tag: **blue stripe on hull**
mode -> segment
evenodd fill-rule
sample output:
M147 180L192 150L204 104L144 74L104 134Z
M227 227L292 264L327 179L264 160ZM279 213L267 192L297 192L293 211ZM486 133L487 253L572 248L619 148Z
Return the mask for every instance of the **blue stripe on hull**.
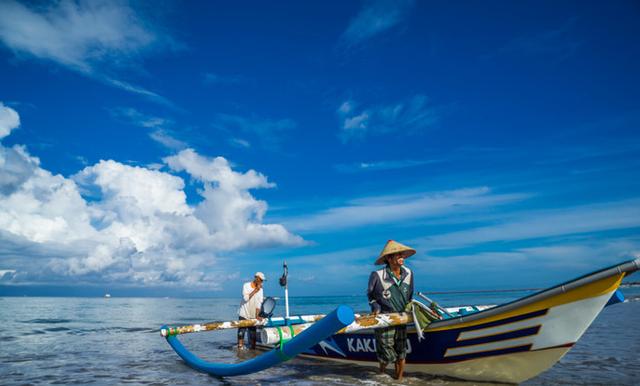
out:
M408 334L409 350L407 356L407 363L448 363L490 356L526 351L530 350L532 344L522 344L515 347L503 348L445 357L447 349L464 347L481 344L498 342L535 335L539 332L540 326L531 326L511 331L483 337L458 341L459 333L480 329L499 326L545 315L548 310L543 310L474 326L456 329L426 332L425 339L419 342L416 333ZM377 361L375 335L371 332L358 334L337 334L323 341L304 352L305 354L323 357L361 361Z

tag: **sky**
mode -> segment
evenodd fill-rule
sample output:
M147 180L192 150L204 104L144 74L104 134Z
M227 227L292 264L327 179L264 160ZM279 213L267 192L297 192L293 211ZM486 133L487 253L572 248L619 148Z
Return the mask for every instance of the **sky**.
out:
M444 3L425 1L235 2L163 1L4 1L0 1L0 295L149 296L239 296L242 284L260 270L267 275L266 295L282 295L277 282L285 259L289 267L292 296L363 295L377 256L390 238L418 250L405 264L415 273L416 291L546 287L640 255L640 7L636 1L501 1Z

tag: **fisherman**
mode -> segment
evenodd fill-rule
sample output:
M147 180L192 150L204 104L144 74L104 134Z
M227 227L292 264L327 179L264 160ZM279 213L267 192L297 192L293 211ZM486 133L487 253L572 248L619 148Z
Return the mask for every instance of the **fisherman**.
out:
M242 290L242 299L238 313L240 320L255 319L261 320L260 313L260 309L263 302L263 284L266 279L265 275L261 272L256 272L253 281L244 283ZM239 328L237 338L238 350L244 350L244 339L245 333L248 329L249 337L249 341L251 349L255 349L256 343L256 327Z
M371 273L369 280L367 294L373 314L403 312L412 299L414 286L414 280L411 270L404 266L404 260L417 252L413 249L392 240L389 240L376 260L374 264L379 265L385 264L385 267ZM379 363L380 373L384 373L389 363L395 362L395 379L402 380L407 350L407 325L403 325L380 329L375 329L376 345L376 352Z

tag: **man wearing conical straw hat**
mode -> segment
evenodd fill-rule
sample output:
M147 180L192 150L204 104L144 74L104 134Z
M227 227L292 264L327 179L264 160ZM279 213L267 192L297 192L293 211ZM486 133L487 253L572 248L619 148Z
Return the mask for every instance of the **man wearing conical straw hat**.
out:
M406 307L412 300L414 285L414 279L411 270L404 266L404 260L415 254L415 250L393 240L389 240L376 260L375 265L384 265L384 267L371 273L369 280L367 293L372 312L376 314L381 312L385 313L404 312ZM395 362L395 379L402 380L407 349L407 325L398 326L375 330L376 342L376 352L380 367L380 372L384 373L389 363Z

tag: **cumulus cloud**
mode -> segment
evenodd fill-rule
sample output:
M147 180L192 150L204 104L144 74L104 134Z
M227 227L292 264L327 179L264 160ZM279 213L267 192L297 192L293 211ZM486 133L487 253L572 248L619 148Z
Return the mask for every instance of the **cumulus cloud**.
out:
M276 186L263 175L253 170L241 173L232 170L227 160L222 157L210 158L201 156L191 149L186 149L173 156L163 159L171 169L178 172L185 171L194 178L204 183L204 188L201 194L205 199L196 207L196 216L207 224L208 228L216 232L214 238L220 247L231 249L239 248L245 246L256 246L276 244L287 244L294 245L303 243L302 239L289 233L281 224L261 224L267 209L267 202L255 199L248 191L252 189L263 188L270 188Z
M141 19L126 2L114 1L78 1L64 0L46 5L30 4L23 4L16 1L8 0L0 2L0 41L17 55L21 57L34 57L38 59L51 61L77 72L99 79L110 85L145 96L153 100L166 104L168 101L156 93L115 78L110 74L119 68L133 66L145 53L154 48L164 46L176 46L170 38L152 29L148 23Z
M363 138L370 135L381 135L393 132L399 132L410 134L431 128L440 120L440 113L438 108L430 105L428 99L423 95L417 95L409 99L388 105L381 105L358 109L357 103L353 101L346 101L342 103L336 112L340 121L340 137L343 142Z
M0 102L0 140L10 134L12 130L16 128L20 125L20 121L19 116L16 111Z
M297 246L305 242L280 225L263 223L268 204L253 197L249 190L276 186L262 174L253 170L238 173L223 157L207 158L189 148L163 160L171 172L124 164L113 160L104 160L83 169L69 178L49 172L23 146L5 147L0 145L0 265L3 282L49 282L70 277L88 282L108 282L133 284L203 286L214 290L220 283L216 278L216 264L228 253L242 249L270 246ZM199 204L188 204L184 181L177 172L185 173L195 183L201 184Z
M402 22L406 17L414 2L410 0L393 1L389 0L375 0L364 3L366 4L351 21L348 27L341 37L342 42L348 46L354 46L372 38L388 30Z

